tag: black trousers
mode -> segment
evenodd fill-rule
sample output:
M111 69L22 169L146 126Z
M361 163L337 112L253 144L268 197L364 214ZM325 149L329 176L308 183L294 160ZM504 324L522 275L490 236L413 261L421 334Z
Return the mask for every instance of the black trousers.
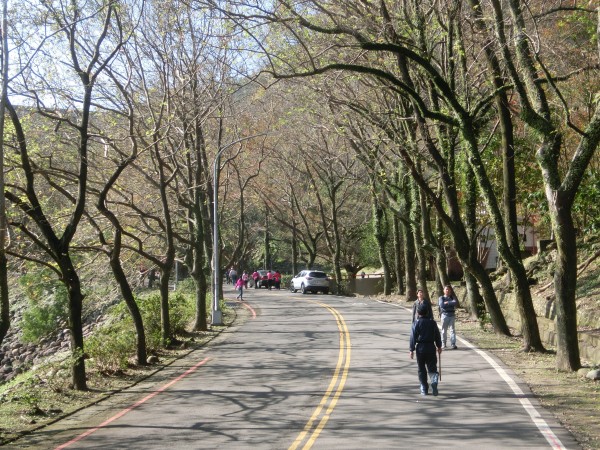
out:
M416 356L418 367L418 375L420 383L427 389L429 387L427 374L432 374L437 373L437 355L436 351L435 346L431 345L424 345L421 350L418 345L416 351Z

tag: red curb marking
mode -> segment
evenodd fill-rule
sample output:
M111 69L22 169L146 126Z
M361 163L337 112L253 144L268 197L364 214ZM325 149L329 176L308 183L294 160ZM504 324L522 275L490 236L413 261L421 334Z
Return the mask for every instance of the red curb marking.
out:
M255 310L248 304L245 302L241 302L243 306L249 310L252 314L252 318L255 319L257 315Z
M55 448L55 450L64 449L72 444L81 440L121 417L165 390L174 384L193 372L198 368L208 362L210 358L207 357L183 373L154 392L148 395L142 399L108 419L96 427L92 428L71 440Z

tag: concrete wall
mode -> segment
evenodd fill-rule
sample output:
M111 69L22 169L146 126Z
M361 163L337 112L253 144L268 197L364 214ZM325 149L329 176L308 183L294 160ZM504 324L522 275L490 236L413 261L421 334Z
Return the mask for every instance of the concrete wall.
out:
M357 277L359 278L351 279L347 280L346 285L346 292L350 294L367 295L377 295L383 293L383 277L373 277L371 276L363 278Z

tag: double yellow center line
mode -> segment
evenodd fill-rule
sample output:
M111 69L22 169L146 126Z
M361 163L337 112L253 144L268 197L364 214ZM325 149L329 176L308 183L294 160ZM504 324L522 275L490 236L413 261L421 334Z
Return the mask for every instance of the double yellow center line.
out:
M311 302L321 306L330 311L336 320L339 332L339 351L337 364L334 373L327 390L303 430L298 436L288 450L294 450L300 448L307 450L311 448L314 444L319 435L324 428L344 388L350 366L351 348L350 335L345 322L341 314L335 309L327 304L316 302Z

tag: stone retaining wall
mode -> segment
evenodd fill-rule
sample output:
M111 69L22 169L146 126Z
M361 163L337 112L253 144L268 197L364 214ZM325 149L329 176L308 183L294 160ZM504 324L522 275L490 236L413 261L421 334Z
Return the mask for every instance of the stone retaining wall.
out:
M579 342L580 356L594 365L600 365L600 330L593 331L579 331ZM545 345L556 346L556 327L552 305L546 305L543 317L538 315L537 320L541 338ZM510 294L506 295L500 294L499 299L503 313L504 313L508 326L521 331L521 321L516 307L514 295Z
M70 330L64 329L49 337L41 339L37 344L29 343L22 343L20 337L20 330L15 327L11 327L4 339L0 348L0 384L9 381L17 375L26 371L32 367L43 362L49 357L62 353L66 355L70 355ZM84 337L89 337L102 318L98 317L96 322L85 324L83 328ZM20 319L20 313L14 314L11 321Z

